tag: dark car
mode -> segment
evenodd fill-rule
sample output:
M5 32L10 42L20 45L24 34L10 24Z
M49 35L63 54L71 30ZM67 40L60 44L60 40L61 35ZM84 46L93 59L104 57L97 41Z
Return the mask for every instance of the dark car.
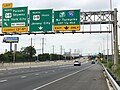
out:
M93 60L92 59L91 64L95 64L95 61Z
M81 62L78 61L74 61L74 66L81 66Z

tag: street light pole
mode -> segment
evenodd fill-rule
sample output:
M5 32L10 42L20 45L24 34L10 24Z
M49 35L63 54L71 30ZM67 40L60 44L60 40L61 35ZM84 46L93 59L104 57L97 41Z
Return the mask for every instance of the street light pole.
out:
M112 10L112 0L110 0L110 10Z
M108 51L109 53L108 48L108 33L107 36L107 68L108 66L108 53L109 55ZM107 29L108 31L108 26Z
M110 25L111 27L111 32L112 30L111 35L111 50L112 60L113 64L114 62L113 50L113 36L112 25ZM112 11L112 0L109 1L110 11Z
M104 37L103 39L103 60L105 60L105 53L104 42Z

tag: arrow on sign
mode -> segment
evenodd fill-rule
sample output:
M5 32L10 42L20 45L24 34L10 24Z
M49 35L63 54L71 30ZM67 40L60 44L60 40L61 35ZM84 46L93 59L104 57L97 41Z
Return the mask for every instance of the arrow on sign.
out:
M40 26L41 27L37 27L41 30L44 28Z
M5 25L8 26L7 22L4 22Z
M67 27L63 27L67 30L69 27L65 26Z

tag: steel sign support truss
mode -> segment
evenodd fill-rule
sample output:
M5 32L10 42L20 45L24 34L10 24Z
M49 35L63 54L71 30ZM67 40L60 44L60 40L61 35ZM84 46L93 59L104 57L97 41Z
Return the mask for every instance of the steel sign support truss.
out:
M81 15L80 19L81 21L81 25L88 24L113 24L114 22L114 11L99 11L95 12L81 12L81 14L79 15Z

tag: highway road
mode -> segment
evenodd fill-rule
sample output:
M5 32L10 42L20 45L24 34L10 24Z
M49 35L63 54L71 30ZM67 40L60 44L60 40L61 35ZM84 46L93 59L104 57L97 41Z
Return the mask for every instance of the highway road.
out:
M30 68L26 68L10 70L0 71L0 90L108 90L108 87L103 73L103 69L100 65L96 63L97 64L91 64L90 62L86 63L84 61L81 66L65 65L55 66Z

